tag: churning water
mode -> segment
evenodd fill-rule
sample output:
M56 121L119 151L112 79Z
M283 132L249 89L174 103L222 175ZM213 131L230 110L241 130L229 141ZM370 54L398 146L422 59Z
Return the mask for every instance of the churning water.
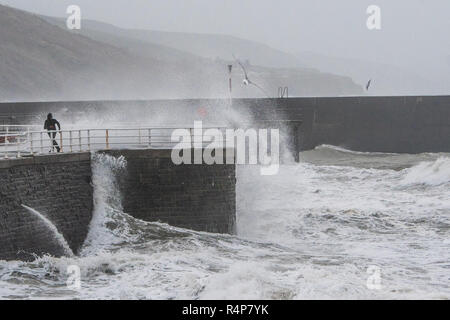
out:
M282 166L277 176L260 176L258 167L244 166L238 168L237 193L237 236L218 235L191 231L137 220L123 212L115 178L126 166L125 160L97 154L93 160L95 211L89 235L79 257L44 257L31 263L0 261L0 297L4 299L42 298L65 299L308 299L330 298L345 299L402 299L449 299L450 292L450 154L409 155L358 153L329 146L302 153L302 163ZM72 265L80 266L81 274L81 289L67 288L67 268ZM375 266L380 286L374 288L366 285Z

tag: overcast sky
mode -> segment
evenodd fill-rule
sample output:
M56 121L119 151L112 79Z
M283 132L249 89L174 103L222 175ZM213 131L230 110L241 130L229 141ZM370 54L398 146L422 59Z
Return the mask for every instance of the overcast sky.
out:
M306 1L298 0L0 0L0 3L31 11L54 16L65 16L67 5L76 4L81 7L83 18L93 19L111 23L121 27L173 31L228 34L265 43L276 48L293 53L305 51L309 51L343 57L356 57L399 65L413 65L429 63L438 69L443 60L450 64L450 0L310 0ZM382 29L378 31L369 31L366 26L367 15L366 10L371 3L380 6L382 15Z

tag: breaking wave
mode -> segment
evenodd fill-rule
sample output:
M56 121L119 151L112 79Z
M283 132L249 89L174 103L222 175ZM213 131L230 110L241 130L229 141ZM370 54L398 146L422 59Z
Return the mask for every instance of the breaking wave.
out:
M92 157L92 179L94 194L93 193L94 203L94 210L92 219L86 241L82 249L82 254L90 253L96 249L115 244L119 244L130 240L124 237L130 233L127 229L127 224L123 224L124 218L118 179L126 169L127 162L124 157L116 158L107 154L101 153L95 153Z
M435 161L427 162L423 162L409 169L406 169L406 174L402 182L405 185L423 184L427 185L436 186L444 184L450 183L450 158L446 157L441 157Z
M325 150L329 150L338 152L345 153L360 155L384 155L382 154L389 155L393 155L393 153L372 152L366 152L356 151L337 146L324 144L319 146L318 146L314 149L317 151Z

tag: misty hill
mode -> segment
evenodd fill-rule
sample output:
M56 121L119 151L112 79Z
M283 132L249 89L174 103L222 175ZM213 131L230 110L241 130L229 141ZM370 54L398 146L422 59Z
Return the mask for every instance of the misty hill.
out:
M205 34L199 34L176 32L169 32L148 30L122 29L110 24L86 19L82 23L81 33L96 38L99 36L106 37L110 40L114 37L119 37L130 41L134 40L143 43L150 43L174 49L197 56L210 59L229 60L233 60L233 54L244 61L248 61L253 65L280 68L290 68L305 67L299 58L294 55L283 52L261 43L256 42L227 35ZM45 17L47 21L63 25L66 21L63 19Z
M248 57L243 60L251 72L254 71L253 75L260 78L269 73L275 79L281 77L280 85L289 86L293 95L334 95L357 94L362 93L362 86L356 86L350 78L328 73L321 73L314 69L299 67L302 61L294 56L255 42L236 38L231 36L194 34L122 29L110 24L91 20L83 20L82 29L77 32L88 37L120 47L125 48L136 55L157 57L170 62L177 61L188 61L193 58L198 60L199 56L214 58L214 61L224 67L231 62L240 74L236 79L240 85L242 75L242 71L232 59L234 51L240 57ZM43 16L50 23L63 27L65 26L65 19ZM275 94L278 87L272 87L271 93ZM268 84L268 79L261 79L261 83ZM261 67L273 67L263 72ZM262 94L257 90L253 90L254 94ZM253 64L256 60L259 64Z
M190 53L165 46L156 44L148 41L143 41L126 35L127 31L105 23L88 20L82 20L82 30L72 30L71 33L85 36L91 39L117 47L123 48L128 52L144 57L150 58L149 57L173 63L183 61L190 62L195 61L199 63L210 63L211 60L202 58ZM63 18L59 18L44 16L39 16L43 19L48 22L61 28L66 29L66 20Z
M57 26L58 22L49 23L46 18L4 6L0 7L0 100L4 101L47 100L126 99L184 98L209 97L227 97L228 79L226 68L227 61L215 61L154 43L107 32L85 28L80 32L69 31L64 26ZM308 69L280 69L248 66L250 76L275 97L279 86L289 86L292 94L299 95L340 95L361 93L361 88L349 78L332 75ZM233 78L235 85L234 97L265 96L258 89L242 86L242 73L236 66Z
M143 80L141 68L144 67L146 71L155 75L163 74L164 68L156 61L137 59L131 56L124 50L104 43L100 43L84 36L76 35L48 23L37 16L11 8L0 6L0 54L1 58L0 67L0 92L1 100L8 100L51 99L62 97L69 99L76 99L80 97L95 97L112 95L118 92L134 91L145 88L136 87L137 80ZM155 76L153 82L147 83L149 89L160 86L159 81L164 81L163 77Z
M372 86L367 94L373 95L426 94L435 94L442 93L442 85L437 81L423 77L418 69L414 70L381 63L366 61L362 59L341 58L309 52L304 52L296 55L285 53L260 43L225 35L203 34L195 34L141 30L130 30L118 28L112 25L95 21L84 20L82 34L118 45L117 36L129 42L129 48L133 48L137 52L145 52L144 44L156 44L206 58L222 60L230 60L234 53L244 61L248 60L252 65L256 65L274 68L297 69L311 68L321 72L334 74L352 78L359 85L364 87L369 79L373 79ZM65 21L61 20L60 25Z
M84 19L81 33L95 39L123 47L127 47L137 53L152 54L155 44L194 55L219 60L231 60L234 53L244 61L248 60L253 65L275 68L296 69L314 69L325 73L329 73L352 78L359 85L364 87L369 79L373 80L372 85L367 94L374 95L391 95L420 93L427 94L439 93L442 86L420 76L419 70L412 71L408 69L380 63L366 61L359 59L341 58L309 52L294 55L286 53L256 42L225 35L201 34L194 34L154 31L121 29L109 24ZM65 19L60 19L57 23L61 25L65 24ZM49 20L55 22L54 17ZM153 46L148 50L147 46Z
M309 52L304 52L300 54L289 54L260 43L225 35L203 34L194 34L154 31L121 29L108 24L94 21L85 20L82 33L95 38L101 35L106 38L119 36L129 41L133 39L143 43L160 45L207 58L223 60L230 60L234 54L244 61L248 60L252 65L256 65L274 68L297 69L315 69L324 73L329 73L352 78L359 85L364 87L369 79L373 79L371 89L366 93L371 95L428 94L439 94L448 90L448 86L443 85L439 79L425 78L419 67L413 68L400 67L382 63L367 61L363 59L341 58ZM146 51L140 46L131 45L130 48L135 48L139 51Z

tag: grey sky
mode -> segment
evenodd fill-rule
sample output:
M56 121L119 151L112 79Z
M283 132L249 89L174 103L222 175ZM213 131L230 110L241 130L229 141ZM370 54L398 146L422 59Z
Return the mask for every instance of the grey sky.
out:
M67 5L74 4L81 6L83 17L111 23L122 27L174 31L228 34L265 43L279 49L294 53L308 51L344 57L353 57L399 65L417 65L429 62L429 67L438 70L441 63L450 57L450 0L311 0L307 1L295 0L0 0L0 3L31 11L54 16L64 16ZM382 10L382 31L369 31L366 27L366 10L369 4L379 5Z

